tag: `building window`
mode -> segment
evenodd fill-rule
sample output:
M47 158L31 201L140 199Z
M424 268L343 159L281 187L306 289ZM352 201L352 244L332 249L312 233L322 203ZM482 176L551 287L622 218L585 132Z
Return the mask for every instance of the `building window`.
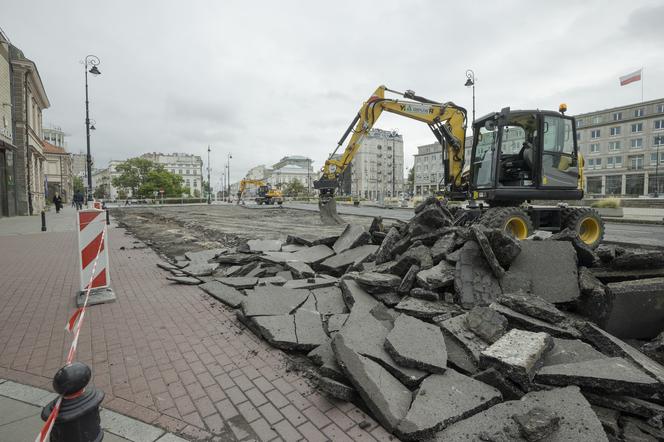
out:
M650 164L652 165L656 165L657 161L657 152L652 152L651 155L650 160ZM660 164L664 164L664 152L662 152L658 155L660 155Z
M616 168L621 168L622 166L622 156L617 156L612 158L614 158L615 169Z
M664 146L664 136L655 136L653 139L653 146L657 147L658 146Z
M193 182L193 187L195 188L199 186L197 186L197 182L195 179Z
M613 113L613 121L621 121L622 119L622 112L617 112Z
M576 124L577 128L583 127L584 125L584 120L582 119L578 119L577 121L576 119Z
M606 167L609 168L613 168L614 166L614 157L607 157L607 162Z
M581 141L581 132L577 132L577 141Z
M615 136L620 135L621 131L621 127L620 126L610 127L610 134L611 136Z
M655 120L654 123L654 128L655 130L659 130L664 129L664 120Z
M631 125L631 131L634 133L643 131L643 123L636 123Z
M659 113L664 113L664 104L658 104L656 107L656 112Z
M387 146L387 150L391 150L390 151L392 150L392 146Z
M598 143L593 143L591 144L590 145L590 153L599 153L600 151L600 144Z
M598 129L591 131L591 139L595 139L600 138L601 134L600 130Z
M649 186L648 193L654 193L656 192L660 194L664 193L664 175L660 174L656 175L654 173L649 175Z
M644 174L633 174L626 176L626 195L642 195L644 192Z
M616 151L620 150L621 146L621 142L619 141L611 141L610 143L609 141L608 147L609 151Z
M605 186L606 184L605 194L610 195L617 195L621 194L622 190L622 175L614 175L612 176L606 176L606 181Z
M636 139L632 139L630 143L630 147L633 149L639 149L643 147L643 140L642 138L638 138Z
M628 157L629 164L629 168L632 170L642 170L643 168L644 156L642 155L636 155L632 156Z
M592 124L599 124L601 122L601 118L600 116L596 116L594 117L593 117L591 121L592 121Z
M643 117L644 115L644 110L643 108L639 108L634 110L634 117Z
M592 158L588 160L588 169L601 169L602 161L602 159L600 158Z
M587 184L586 189L589 194L601 194L602 192L602 181L601 177L588 177L587 180Z
M381 145L377 145L377 149L380 150L382 149L382 146Z

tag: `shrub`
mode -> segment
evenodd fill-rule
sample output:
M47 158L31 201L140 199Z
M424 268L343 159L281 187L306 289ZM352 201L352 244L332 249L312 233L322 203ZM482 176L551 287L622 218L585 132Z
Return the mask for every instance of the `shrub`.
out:
M591 203L591 207L596 208L619 208L621 204L621 200L618 198L604 198L606 199L601 199Z

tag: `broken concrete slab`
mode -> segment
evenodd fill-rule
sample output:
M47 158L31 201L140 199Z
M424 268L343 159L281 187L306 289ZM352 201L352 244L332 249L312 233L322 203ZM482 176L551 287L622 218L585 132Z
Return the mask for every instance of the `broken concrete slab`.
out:
M449 369L443 374L433 374L423 381L406 416L399 424L397 431L397 435L405 440L421 440L431 437L437 432L454 423L464 419L501 401L501 393L493 387Z
M368 244L371 239L371 236L364 226L355 224L347 224L344 230L332 247L335 253L339 254L347 250L363 245Z
M370 310L378 304L378 302L373 296L368 293L353 279L344 278L340 282L340 286L345 304L354 314L360 315L369 313Z
M664 431L653 427L640 420L626 416L621 416L620 421L622 428L622 438L627 441L642 442L655 442L664 440Z
M363 272L354 276L355 281L363 288L369 292L378 292L395 291L401 283L401 278L395 275L372 272Z
M412 266L419 264L418 260L414 257L409 255L401 255L392 260L379 265L375 265L370 271L378 273L386 273L395 275L403 277Z
M537 332L544 332L556 337L574 339L581 338L581 333L567 321L563 321L557 324L552 324L541 320L518 312L498 303L494 303L488 306L507 318L511 327L516 327L530 331Z
M438 205L430 205L415 213L417 214L411 219L409 226L411 230L415 235L416 231L413 227L427 227L422 231L433 230L442 227L451 226L452 221L448 215Z
M620 413L618 411L595 405L590 401L592 405L592 408L603 427L607 436L611 438L610 441L621 440L622 430L620 427L619 422ZM587 395L585 399L588 399Z
M394 431L407 413L412 401L412 393L398 380L379 364L355 351L353 344L349 345L345 336L341 332L332 339L332 347L341 367L361 397L378 421L389 431Z
M579 267L579 286L582 294L575 304L575 312L588 318L600 326L605 327L607 319L612 309L613 303L613 296L602 282L598 280L590 270L584 267Z
M471 231L477 243L478 243L487 263L493 272L496 278L501 279L505 274L505 269L501 265L497 258L487 237L478 225L471 226Z
M403 277L401 283L397 289L397 293L404 295L409 293L415 283L416 277L420 270L420 267L416 265L412 265Z
M437 265L428 269L422 270L417 274L416 279L419 286L429 290L434 290L453 286L456 273L456 267L444 261L440 261Z
M222 278L216 278L216 280L226 285L239 289L253 288L258 282L258 278L254 277L224 277Z
M215 274L221 277L233 276L237 276L236 273L237 272L243 267L242 266L236 265L230 266L218 272Z
M269 251L278 252L282 250L282 244L280 240L260 239L253 239L246 242L251 252L262 252Z
M518 400L526 394L519 385L508 379L501 373L494 368L489 368L480 372L479 372L472 376L475 379L493 387L500 391L504 400Z
M664 364L664 332L659 334L659 335L649 342L645 343L640 349L643 353L650 357L661 364Z
M381 293L374 293L371 295L386 306L390 307L394 307L400 303L404 296L398 294L395 292L385 292Z
M583 322L578 326L585 340L591 343L605 354L612 356L624 357L637 365L660 382L664 384L664 367L642 353L635 348L616 337L608 333L591 323L587 322Z
M293 350L298 347L298 343L295 328L295 319L294 315L284 314L285 315L263 316L259 316L247 318L247 320L252 322L259 331L262 336L273 346L285 350Z
M537 319L554 324L558 323L567 319L566 315L555 307L555 305L535 295L521 292L515 293L505 293L496 301L499 303L513 310L523 314Z
M309 247L304 245L298 244L282 244L280 252L286 252L290 253L298 251L306 248Z
M247 263L241 266L240 267L233 275L227 275L230 276L246 276L248 275L257 269L261 267L261 265L260 261L256 260Z
M562 339L553 337L553 348L547 352L543 361L543 366L563 364L604 359L608 357L596 350L590 345L579 340Z
M410 296L416 298L427 301L439 301L441 298L440 294L431 290L424 289L420 287L417 287L410 290Z
M357 400L358 396L357 391L352 387L346 384L330 378L322 376L318 380L318 389L333 397L344 401L351 402Z
M323 324L321 316L318 312L312 311L307 311L303 309L298 309L294 315L295 317L295 332L297 339L297 349L307 351L319 346L327 341L328 337L323 328Z
M177 270L180 268L168 262L159 261L156 265L160 268L164 270Z
M664 267L664 253L660 250L628 250L618 256L612 260L610 266L615 269L651 269Z
M212 261L222 264L243 265L248 263L259 259L258 254L244 253L234 253L230 254L218 255Z
M200 285L199 287L204 291L214 298L233 308L238 308L246 297L240 292L234 288L214 280Z
M311 267L307 264L301 261L289 261L285 263L285 267L289 269L293 276L297 279L301 279L313 277L315 276L315 273Z
M403 253L401 258L411 257L416 259L416 262L412 262L409 264L418 264L420 268L424 270L433 267L433 258L430 249L420 243L413 243L413 245Z
M480 353L491 345L467 328L466 318L467 314L463 314L447 319L439 324L444 334L448 357L448 361L460 370L466 373L473 374L478 372Z
M552 337L545 333L537 333L516 329L512 329L489 347L480 353L479 366L484 369L491 367L495 368L517 384L528 390L535 375L542 365L545 353L553 347Z
M578 387L568 387L546 391L531 392L518 401L510 401L499 404L452 425L435 435L432 441L439 442L448 442L475 441L479 440L500 442L507 441L531 442L523 436L519 427L513 416L529 412L535 407L545 408L560 418L558 429L543 440L550 442L586 441L601 442L608 441L601 424L591 407L580 393Z
M322 315L342 314L349 313L343 298L341 288L334 286L312 289L311 292L316 302L316 310Z
M652 377L646 374L624 358L614 357L602 359L600 364L595 360L546 366L540 369L535 378L536 382L547 385L560 386L573 385L609 394L623 394L638 397L647 398L656 393L664 391L664 386Z
M399 232L396 228L392 227L387 233L380 246L376 252L376 264L381 264L390 261L394 255L393 250L396 243L401 240L401 236Z
M532 293L551 303L561 303L576 300L580 294L578 283L577 262L576 252L571 243L564 241L521 241L521 252L512 263L507 275L511 274L532 281Z
M465 315L466 325L469 329L488 343L494 343L507 332L508 321L505 317L494 310L486 307L475 307Z
M258 278L258 285L266 285L270 284L273 285L282 286L288 281L280 276L269 276L271 277L266 277Z
M350 314L331 314L327 319L327 332L331 335L341 329L347 320Z
M199 279L193 277L183 276L180 277L176 276L167 276L166 279L175 282L179 284L190 285L197 285L202 283L203 282Z
M549 237L549 240L564 241L570 242L573 246L577 253L578 263L583 266L593 266L595 262L599 262L599 258L592 248L583 242L575 231L569 228L567 228Z
M289 234L287 237L287 244L296 244L308 246L323 245L331 246L335 243L339 236L340 235L325 235L305 234L299 235Z
M620 338L645 339L652 339L664 330L664 278L653 278L634 281L627 281L608 284L608 289L611 293L612 305L608 312L604 329L608 332Z
M280 277L287 281L293 279L293 276L290 270L285 270L283 271L276 272L278 273L274 276L276 276Z
M449 253L453 252L456 247L456 243L455 238L456 234L454 232L450 232L438 238L435 242L431 247L431 253L434 264L438 264L440 261L444 260Z
M551 411L547 409L539 407L534 407L527 412L522 414L514 414L513 419L518 425L521 434L527 441L538 441L546 438L554 434L558 430L560 423L560 417Z
M507 270L516 257L521 253L521 242L510 234L501 229L484 229L482 231L487 238L490 244L492 250L499 263L503 269Z
M367 244L349 249L328 258L320 263L320 268L322 271L326 271L334 275L339 276L346 272L347 269L356 262L361 262L365 260L370 256L375 253L379 246Z
M321 275L321 277L302 279L294 279L287 281L283 286L284 288L293 289L312 289L326 287L335 285L337 282L337 278L327 278Z
M651 269L615 269L607 267L592 267L590 270L595 277L605 284L612 282L618 282L630 280L634 280L651 278L664 277L664 267Z
M443 335L439 327L429 324L407 315L401 314L394 322L394 326L387 336L385 342L385 348L395 361L402 366L427 371L433 373L445 373L447 361L447 354Z
M600 406L648 419L664 416L664 406L645 400L633 397L621 395L597 394L585 391L584 395L591 404Z
M208 249L195 252L186 252L185 255L186 259L195 262L206 262L209 260L214 258L227 252L229 250L226 248L216 248L214 249Z
M457 313L462 310L456 305L438 301L434 302L416 298L410 296L403 299L395 306L395 310L420 319L431 319L436 316L443 314L452 312Z
M322 344L310 351L307 356L314 364L320 367L319 371L321 375L343 383L347 383L350 382L339 365L331 345L331 339L328 339Z
M336 253L329 247L323 244L314 246L296 252L290 253L291 257L288 261L301 261L305 263L310 265L317 264L323 261L329 257L334 255Z
M248 294L242 305L244 314L248 317L259 316L282 315L289 314L293 312L306 301L310 294L309 290L293 290L277 286L256 286L253 291Z
M476 306L486 306L495 300L501 293L501 288L481 252L478 244L474 241L467 241L460 250L459 259L456 263L456 275L454 284L459 303L462 307L469 309Z
M195 277L200 276L208 276L213 274L220 265L217 263L212 263L197 261L193 261L191 264L183 269L181 270L187 275Z

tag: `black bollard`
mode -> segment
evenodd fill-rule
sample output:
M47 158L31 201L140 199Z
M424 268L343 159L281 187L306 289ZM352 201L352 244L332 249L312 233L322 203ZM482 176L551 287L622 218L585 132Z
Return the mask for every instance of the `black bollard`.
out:
M42 210L41 213L41 230L42 232L47 231L46 224L46 218L45 211Z
M110 218L109 211L110 210L106 209L106 224L109 225L110 225Z
M53 386L57 393L64 395L59 412L50 435L50 442L98 442L102 440L104 435L100 422L99 406L104 398L104 392L94 387L85 388L91 379L91 370L87 365L80 362L75 362L60 369L54 377ZM57 398L42 409L41 418L46 421L56 403Z

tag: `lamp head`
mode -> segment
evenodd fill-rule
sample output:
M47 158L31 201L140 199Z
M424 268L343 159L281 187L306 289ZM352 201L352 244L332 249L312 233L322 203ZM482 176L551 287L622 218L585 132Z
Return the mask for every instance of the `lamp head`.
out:
M93 131L97 129L96 128L93 123L90 127L90 131L91 130Z
M469 77L468 77L466 82L465 85L467 87L473 86L474 84L473 80Z
M95 65L88 71L92 74L96 76L96 75L100 75L101 73L98 69L96 65Z

